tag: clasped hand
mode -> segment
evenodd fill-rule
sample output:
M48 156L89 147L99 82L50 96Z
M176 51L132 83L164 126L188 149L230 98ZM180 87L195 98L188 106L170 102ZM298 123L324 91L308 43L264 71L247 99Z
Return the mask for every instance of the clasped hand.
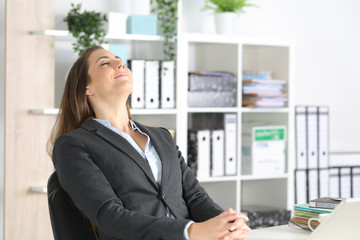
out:
M247 237L247 233L251 230L245 222L249 220L247 216L240 213L236 213L233 209L229 208L228 210L222 213L215 217L203 222L191 224L188 230L188 233L191 240L242 240Z

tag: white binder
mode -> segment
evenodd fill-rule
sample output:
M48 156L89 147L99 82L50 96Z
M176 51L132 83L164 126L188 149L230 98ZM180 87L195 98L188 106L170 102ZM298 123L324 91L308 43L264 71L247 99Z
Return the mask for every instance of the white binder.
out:
M329 118L328 107L322 106L318 108L319 128L319 148L318 152L319 156L319 168L328 168L329 164L329 153L328 155L329 149L328 143L329 141L329 135L328 137L329 131Z
M340 196L343 198L351 198L351 181L350 168L341 168L340 171L340 190L341 188Z
M175 106L175 62L173 61L162 61L161 64L161 79L160 77L161 85L161 93L160 91L161 99L161 108L174 108Z
M159 108L159 68L160 70L159 61L157 60L149 60L145 61L145 108L153 108L151 109Z
M212 131L211 132L211 176L213 177L217 177L224 176L224 130L214 130Z
M340 188L339 183L339 169L335 168L330 168L329 171L329 180L330 192L329 196L334 197L340 197L340 193L339 188Z
M224 121L225 143L225 175L236 175L237 173L237 115L235 114L224 114Z
M358 166L357 168L353 168L353 196L351 197L356 198L360 198L360 169Z
M329 193L330 193L329 188L329 170L327 169L320 169L319 172L319 188L320 186L319 193L319 197L326 197L330 196Z
M307 109L307 152L308 168L310 169L314 169L318 168L318 138L318 120L317 107L315 106L308 106Z
M144 108L145 106L145 102L144 93L145 95L144 88L144 82L145 78L144 74L145 66L145 60L128 60L128 65L132 72L133 85L133 89L131 94L130 97L131 108Z
M307 185L306 183L307 179L306 174L306 170L295 170L295 203L299 204L300 203L306 203L307 201Z
M210 130L200 130L198 131L197 132L197 167L198 165L197 172L197 178L206 178L210 177Z
M318 170L316 169L314 170L308 170L308 182L309 190L308 188L309 196L309 200L314 199L319 197L319 193L318 176Z
M299 169L306 169L307 167L307 162L306 158L307 154L306 145L307 138L306 127L306 107L302 106L297 106L295 109L296 129L295 134L296 132L296 168Z

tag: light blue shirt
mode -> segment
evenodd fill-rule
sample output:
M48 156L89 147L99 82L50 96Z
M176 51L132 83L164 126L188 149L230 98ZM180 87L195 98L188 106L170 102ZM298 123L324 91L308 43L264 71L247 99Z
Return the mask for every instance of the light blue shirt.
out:
M155 148L151 143L150 138L147 134L141 131L132 120L129 120L133 131L138 131L147 137L147 142L144 151L137 145L130 135L114 127L112 127L110 121L99 119L93 119L101 124L110 129L121 136L129 142L139 153L145 160L147 160L150 166L156 182L159 187L161 186L162 167L160 158ZM190 240L189 236L187 231L190 225L194 221L190 221L185 227L184 232L184 236L186 240ZM173 218L174 218L169 209L167 207L167 216Z

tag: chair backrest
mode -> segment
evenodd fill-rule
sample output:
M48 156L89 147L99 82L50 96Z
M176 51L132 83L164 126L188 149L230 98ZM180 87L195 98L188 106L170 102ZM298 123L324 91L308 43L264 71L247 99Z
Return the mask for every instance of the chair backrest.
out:
M48 202L49 209L52 228L55 240L96 240L95 234L89 221L80 211L74 204L71 199L68 195L60 186L56 172L54 172L49 178L47 186Z

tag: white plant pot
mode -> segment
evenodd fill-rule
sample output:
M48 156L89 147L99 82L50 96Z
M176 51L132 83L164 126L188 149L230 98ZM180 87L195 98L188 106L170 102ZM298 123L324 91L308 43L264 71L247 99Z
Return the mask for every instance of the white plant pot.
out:
M216 31L218 34L222 34L231 35L235 34L236 30L237 14L233 12L225 12L221 13L216 13L214 14L215 20Z

